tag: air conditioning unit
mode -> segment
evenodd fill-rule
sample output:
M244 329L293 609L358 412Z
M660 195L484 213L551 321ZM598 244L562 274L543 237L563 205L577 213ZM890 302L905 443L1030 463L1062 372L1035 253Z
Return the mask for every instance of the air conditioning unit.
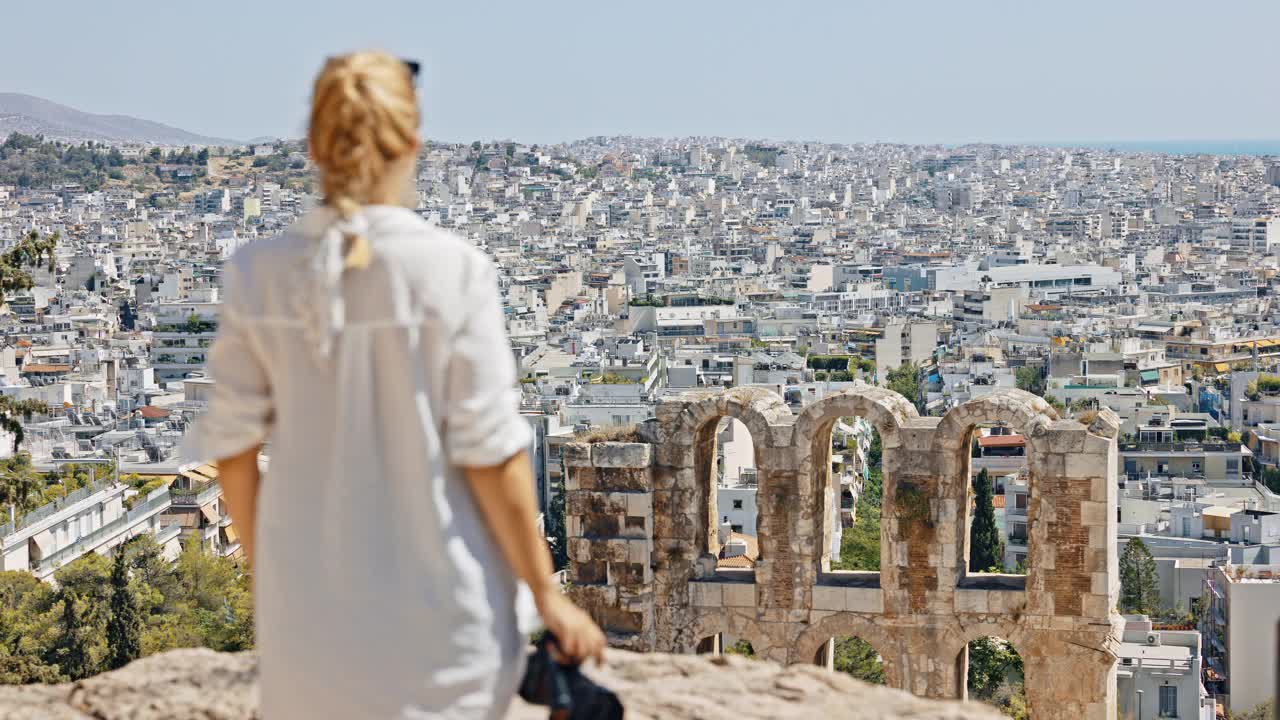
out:
M1161 643L1160 638L1160 634L1155 632L1147 633L1146 640L1146 644L1149 646L1160 646Z

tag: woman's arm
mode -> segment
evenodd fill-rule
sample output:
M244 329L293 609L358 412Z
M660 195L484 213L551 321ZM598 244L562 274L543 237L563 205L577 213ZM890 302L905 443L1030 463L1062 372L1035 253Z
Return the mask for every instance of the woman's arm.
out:
M251 568L254 556L257 500L260 478L258 458L260 446L255 446L234 456L222 459L217 462L218 472L218 480L223 490L222 497L241 539L241 546L247 562Z
M463 470L480 512L513 572L530 587L544 624L555 635L560 651L576 663L591 657L602 661L605 637L590 617L561 594L552 577L553 567L546 543L537 526L537 511L530 460L527 452L520 451L500 465L488 467L467 467Z

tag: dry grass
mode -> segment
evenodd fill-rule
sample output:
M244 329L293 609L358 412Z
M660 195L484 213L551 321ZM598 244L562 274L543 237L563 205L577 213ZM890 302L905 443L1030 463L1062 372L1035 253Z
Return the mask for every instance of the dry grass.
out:
M606 426L589 430L575 436L575 441L584 443L615 442L641 442L638 426L632 425L623 426Z

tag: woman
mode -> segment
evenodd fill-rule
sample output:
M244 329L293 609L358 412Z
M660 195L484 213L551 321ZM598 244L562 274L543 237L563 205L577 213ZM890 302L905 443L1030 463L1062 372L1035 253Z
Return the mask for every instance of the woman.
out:
M310 153L319 171L325 203L277 238L255 242L226 263L219 335L210 352L209 369L217 384L208 411L190 437L189 459L216 458L226 503L255 571L262 710L265 718L490 718L502 716L522 673L525 642L518 632L513 604L517 578L529 584L543 621L572 660L601 657L605 640L599 628L557 591L545 542L538 531L528 448L531 430L517 412L515 366L505 334L495 269L480 251L398 205L414 181L419 118L411 71L405 63L382 53L362 52L330 59L315 82L309 137ZM270 434L270 476L259 479L258 453Z

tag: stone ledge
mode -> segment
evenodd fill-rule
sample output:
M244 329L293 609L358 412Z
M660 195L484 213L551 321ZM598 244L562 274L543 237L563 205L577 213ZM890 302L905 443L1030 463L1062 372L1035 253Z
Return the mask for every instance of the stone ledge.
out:
M623 700L629 720L684 719L735 720L797 720L817 717L874 720L996 720L1004 717L989 707L971 703L939 702L915 697L901 691L864 684L848 676L804 664L784 668L775 664L731 656L717 657L685 655L639 654L611 648L605 667L588 669L589 675L617 692ZM247 720L258 718L257 661L252 654L225 654L203 649L173 651L141 660L122 669L72 684L0 687L0 717L17 720ZM506 720L544 720L548 711L516 701L506 716Z

